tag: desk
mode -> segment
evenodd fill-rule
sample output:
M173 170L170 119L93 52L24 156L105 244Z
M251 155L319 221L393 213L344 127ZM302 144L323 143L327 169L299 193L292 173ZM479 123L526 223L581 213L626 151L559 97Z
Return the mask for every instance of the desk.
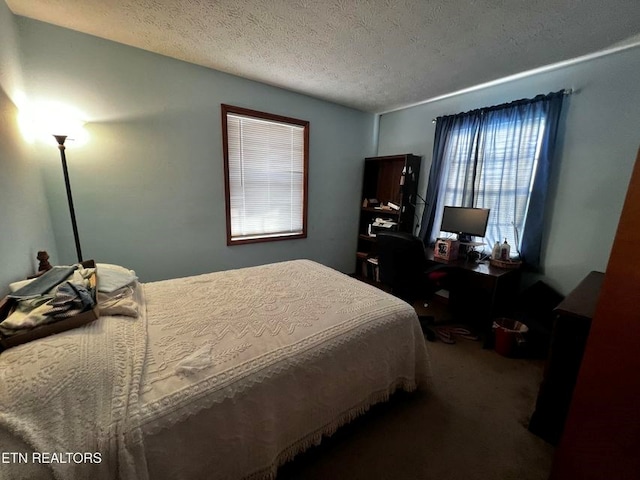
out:
M426 253L428 260L455 267L454 277L450 287L450 304L454 317L462 322L476 324L481 334L485 334L485 347L491 346L492 336L487 334L491 331L491 319L507 314L512 306L518 292L520 280L520 269L504 269L496 267L490 265L488 260L480 263L463 258L455 261L445 262L433 257L433 249L427 249Z

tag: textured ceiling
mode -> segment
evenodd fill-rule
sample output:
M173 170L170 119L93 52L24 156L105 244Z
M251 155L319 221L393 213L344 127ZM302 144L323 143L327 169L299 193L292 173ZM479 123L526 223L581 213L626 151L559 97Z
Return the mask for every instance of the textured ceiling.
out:
M5 0L14 13L118 42L371 112L386 111L521 72L577 57L629 41L640 33L640 0L262 0Z

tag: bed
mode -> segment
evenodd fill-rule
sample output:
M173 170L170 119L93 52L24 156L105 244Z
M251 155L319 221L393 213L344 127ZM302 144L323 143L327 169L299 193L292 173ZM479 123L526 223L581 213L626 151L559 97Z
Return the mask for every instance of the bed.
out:
M410 306L392 296L308 259L279 263L136 285L133 299L139 306L139 317L103 316L85 326L6 350L0 356L0 450L15 454L0 466L0 478L82 478L163 479L168 478L272 479L278 467L398 390L411 391L429 386L429 358L416 314Z

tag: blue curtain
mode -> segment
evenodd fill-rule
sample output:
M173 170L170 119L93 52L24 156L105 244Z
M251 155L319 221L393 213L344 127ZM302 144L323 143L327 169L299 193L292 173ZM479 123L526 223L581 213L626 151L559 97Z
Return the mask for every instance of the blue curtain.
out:
M551 94L437 119L433 158L426 196L426 204L421 224L420 236L427 243L432 243L439 234L439 224L444 205L490 208L491 214L485 238L489 245L506 238L525 261L534 267L539 264L547 189L563 96L563 91Z
M546 119L545 130L541 140L539 157L532 188L522 241L521 251L523 259L530 265L539 266L544 223L544 216L551 170L555 149L564 93L560 91L547 95L540 103Z
M466 158L469 162L473 157L473 149L474 143L480 123L480 118L475 115L460 114L460 115L441 117L437 117L433 152L427 189L424 201L425 202L419 235L425 244L433 243L433 239L429 237L434 227L434 220L441 217L442 205L438 200L440 194L444 187L446 177L442 170L447 166L444 159L456 156ZM464 132L464 134L453 136L449 133L453 131ZM464 176L464 171L459 173ZM439 209L439 215L435 214Z

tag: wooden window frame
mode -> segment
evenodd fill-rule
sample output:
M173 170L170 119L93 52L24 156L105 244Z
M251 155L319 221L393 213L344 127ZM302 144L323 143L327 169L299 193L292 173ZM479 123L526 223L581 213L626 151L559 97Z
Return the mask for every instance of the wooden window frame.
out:
M246 244L298 239L307 237L308 188L309 140L309 122L293 118L225 104L221 104L223 144L224 174L226 217L227 246ZM303 127L304 148L303 169L303 194L302 217L302 232L297 234L269 235L253 238L233 240L231 229L231 213L229 167L228 132L227 117L229 113Z

